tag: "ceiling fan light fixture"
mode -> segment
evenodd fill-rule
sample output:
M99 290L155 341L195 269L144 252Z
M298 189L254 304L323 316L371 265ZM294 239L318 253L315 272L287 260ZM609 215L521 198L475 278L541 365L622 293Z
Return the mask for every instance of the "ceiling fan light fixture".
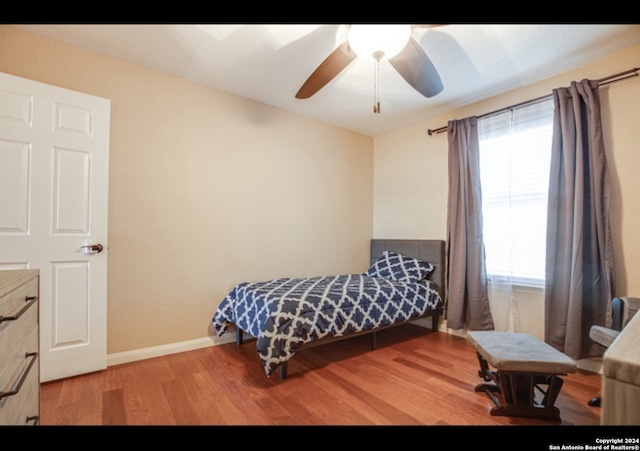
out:
M410 25L370 25L351 25L348 35L349 46L360 58L370 61L383 61L392 58L402 51L407 44L410 37L411 31Z

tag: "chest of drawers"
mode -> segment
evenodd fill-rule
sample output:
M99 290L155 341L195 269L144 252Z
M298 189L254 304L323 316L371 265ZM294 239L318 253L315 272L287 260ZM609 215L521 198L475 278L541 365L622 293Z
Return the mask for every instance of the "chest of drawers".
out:
M39 425L40 413L39 341L39 270L1 270L0 275L0 425Z

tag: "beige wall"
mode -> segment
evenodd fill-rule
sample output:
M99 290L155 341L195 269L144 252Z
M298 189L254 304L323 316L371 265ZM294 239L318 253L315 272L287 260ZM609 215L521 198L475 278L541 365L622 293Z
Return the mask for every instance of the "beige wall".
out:
M367 266L370 236L381 238L446 238L447 134L429 136L426 131L446 125L448 120L487 112L550 93L553 88L584 78L599 78L638 66L640 47L529 86L372 139L247 100L40 37L9 26L0 26L0 71L111 99L111 125L108 312L108 350L110 354L196 339L210 334L209 321L222 297L236 282L292 275L311 275L357 271ZM640 79L636 78L602 88L605 139L611 172L613 233L616 258L618 294L640 295L640 244L636 225L640 219L640 191L638 187L640 127ZM531 316L539 315L541 306L536 305Z
M231 95L31 34L7 25L0 27L0 71L109 99L111 106L108 266L108 354L198 339L211 334L210 321L220 300L238 282L284 276L313 275L363 271L368 266L369 242L372 235L373 139Z
M428 130L446 126L448 120L483 114L511 105L550 94L553 88L569 85L571 81L587 78L598 79L637 67L640 57L640 47L636 47L566 73L451 112L445 115L404 128L375 139L374 148L374 238L446 238L447 183L448 177L446 133L429 136ZM611 180L611 217L615 256L617 295L640 295L640 185L640 77L630 79L601 87L601 96L604 125L603 129ZM526 316L542 320L542 305L532 305Z

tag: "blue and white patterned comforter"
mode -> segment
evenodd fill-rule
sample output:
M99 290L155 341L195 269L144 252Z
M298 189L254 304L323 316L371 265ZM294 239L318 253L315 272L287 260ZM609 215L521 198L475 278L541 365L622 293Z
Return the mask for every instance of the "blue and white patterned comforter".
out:
M283 363L290 359L303 344L329 336L345 336L359 332L372 330L417 318L429 311L442 307L437 285L432 281L425 279L418 282L401 282L381 277L372 277L361 274L348 274L305 278L282 278L265 282L242 283L234 287L222 301L212 320L216 333L221 336L232 323L242 330L257 338L256 345L259 357L268 377Z

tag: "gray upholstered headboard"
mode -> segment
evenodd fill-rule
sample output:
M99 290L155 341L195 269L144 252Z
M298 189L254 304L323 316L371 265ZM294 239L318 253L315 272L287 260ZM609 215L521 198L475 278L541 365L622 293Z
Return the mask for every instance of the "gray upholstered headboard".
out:
M370 264L372 264L387 250L433 263L436 267L431 279L437 283L440 288L441 297L444 295L445 281L445 240L400 239L372 239L370 250Z

